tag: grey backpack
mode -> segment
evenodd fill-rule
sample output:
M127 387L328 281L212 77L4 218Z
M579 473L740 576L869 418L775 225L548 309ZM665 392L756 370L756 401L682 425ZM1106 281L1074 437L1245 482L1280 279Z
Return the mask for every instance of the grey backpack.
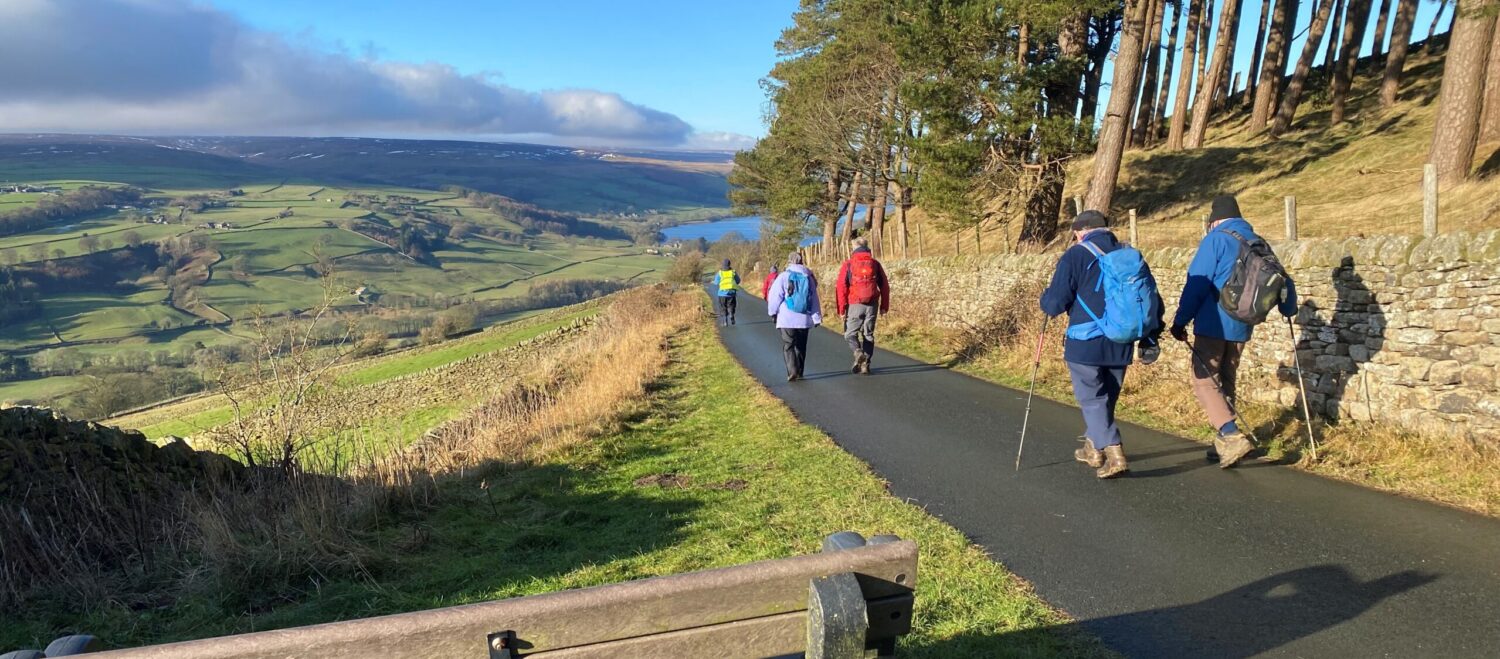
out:
M1227 233L1239 241L1239 253L1228 280L1220 289L1219 304L1231 318L1252 325L1262 323L1269 313L1284 299L1288 277L1287 272L1267 243L1261 239L1250 240L1236 231L1228 229Z

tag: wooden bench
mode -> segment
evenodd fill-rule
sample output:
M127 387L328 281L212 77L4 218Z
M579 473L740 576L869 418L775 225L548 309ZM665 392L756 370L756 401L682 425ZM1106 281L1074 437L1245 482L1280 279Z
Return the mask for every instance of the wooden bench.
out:
M268 659L361 657L596 659L619 657L809 657L815 659L844 659L893 655L896 639L910 631L917 563L917 545L891 536L876 536L869 541L850 531L826 537L822 553L576 590L402 614L115 651L88 655L106 659Z

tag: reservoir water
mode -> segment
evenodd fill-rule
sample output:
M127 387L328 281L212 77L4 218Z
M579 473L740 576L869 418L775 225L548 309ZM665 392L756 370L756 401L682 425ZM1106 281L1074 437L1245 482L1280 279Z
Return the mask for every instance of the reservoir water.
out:
M677 241L694 241L701 237L710 242L716 241L733 232L748 240L759 240L762 218L758 216L746 216L677 225L661 230L668 242ZM820 242L821 235L812 235L803 239L801 244L805 246ZM863 205L857 207L857 213L864 213ZM838 223L841 230L843 220Z

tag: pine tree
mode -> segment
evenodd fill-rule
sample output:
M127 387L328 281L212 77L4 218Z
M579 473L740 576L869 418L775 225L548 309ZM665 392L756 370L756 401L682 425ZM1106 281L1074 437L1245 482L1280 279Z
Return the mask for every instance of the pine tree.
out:
M1195 68L1196 49L1199 42L1202 0L1189 0L1188 20L1181 60L1181 75L1177 88L1173 113L1170 122L1167 149L1176 151L1182 149Z
M1496 16L1482 10L1483 2L1461 1L1455 7L1453 28L1443 70L1438 112L1429 159L1435 165L1440 183L1445 184L1457 183L1470 176L1479 133L1487 65L1496 27Z
M1274 137L1284 134L1289 129L1294 118L1308 77L1311 71L1313 61L1319 49L1319 45L1326 31L1334 5L1334 0L1318 0L1305 44L1293 74L1287 85L1275 117L1270 133Z
M1128 114L1138 90L1141 62L1141 48L1151 3L1141 0L1126 0L1125 21L1120 38L1119 55L1115 62L1113 82L1104 120L1100 131L1093 172L1086 200L1087 208L1108 213L1118 180L1129 124Z
M1372 6L1372 0L1350 0L1349 9L1338 60L1332 68L1333 81L1332 86L1332 109L1330 123L1335 126L1341 124L1345 117L1349 88L1357 67L1358 57L1369 20L1369 16Z
M1248 130L1254 133L1265 130L1274 111L1283 86L1287 63L1290 51L1292 32L1297 15L1299 0L1277 0L1273 20L1260 73L1260 82L1257 87Z
M1272 0L1261 0L1261 15L1259 20L1249 68L1247 72L1248 79L1244 101L1248 104L1252 103L1258 84L1260 71L1269 31L1272 27Z
M1204 142L1215 96L1221 91L1221 80L1229 74L1231 45L1235 38L1233 27L1240 4L1240 0L1225 0L1222 8L1212 63L1197 96L1191 126L1185 141L1185 147L1193 149L1200 148Z
M1167 48L1163 62L1163 70L1159 87L1155 112L1148 127L1148 144L1162 139L1161 129L1166 117L1167 106L1172 85L1177 46L1177 36L1180 29L1183 16L1183 0L1170 0L1169 4L1173 11L1173 18L1170 29Z
M1414 26L1418 0L1397 0L1396 14L1392 28L1390 47L1386 60L1381 89L1381 107L1388 108L1395 104L1410 44L1410 40Z
M1374 40L1372 48L1372 58L1377 59L1385 53L1386 47L1385 40L1390 19L1390 12L1392 8L1392 0L1381 0L1379 7L1379 11L1376 18Z

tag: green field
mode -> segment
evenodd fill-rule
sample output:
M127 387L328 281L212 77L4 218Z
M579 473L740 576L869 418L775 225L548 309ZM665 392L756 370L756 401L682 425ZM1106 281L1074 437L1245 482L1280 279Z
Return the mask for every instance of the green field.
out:
M449 365L474 356L498 352L597 313L597 306L586 304L547 313L539 317L517 318L479 333L431 346L413 349L357 362L341 369L334 383L341 388L367 387L399 377ZM233 420L233 410L222 396L206 396L136 414L112 419L111 423L140 430L153 439L166 436L190 436ZM425 431L460 410L451 404L426 407L412 407L393 417L372 417L367 419L367 432ZM454 392L454 402L458 402L459 392Z

